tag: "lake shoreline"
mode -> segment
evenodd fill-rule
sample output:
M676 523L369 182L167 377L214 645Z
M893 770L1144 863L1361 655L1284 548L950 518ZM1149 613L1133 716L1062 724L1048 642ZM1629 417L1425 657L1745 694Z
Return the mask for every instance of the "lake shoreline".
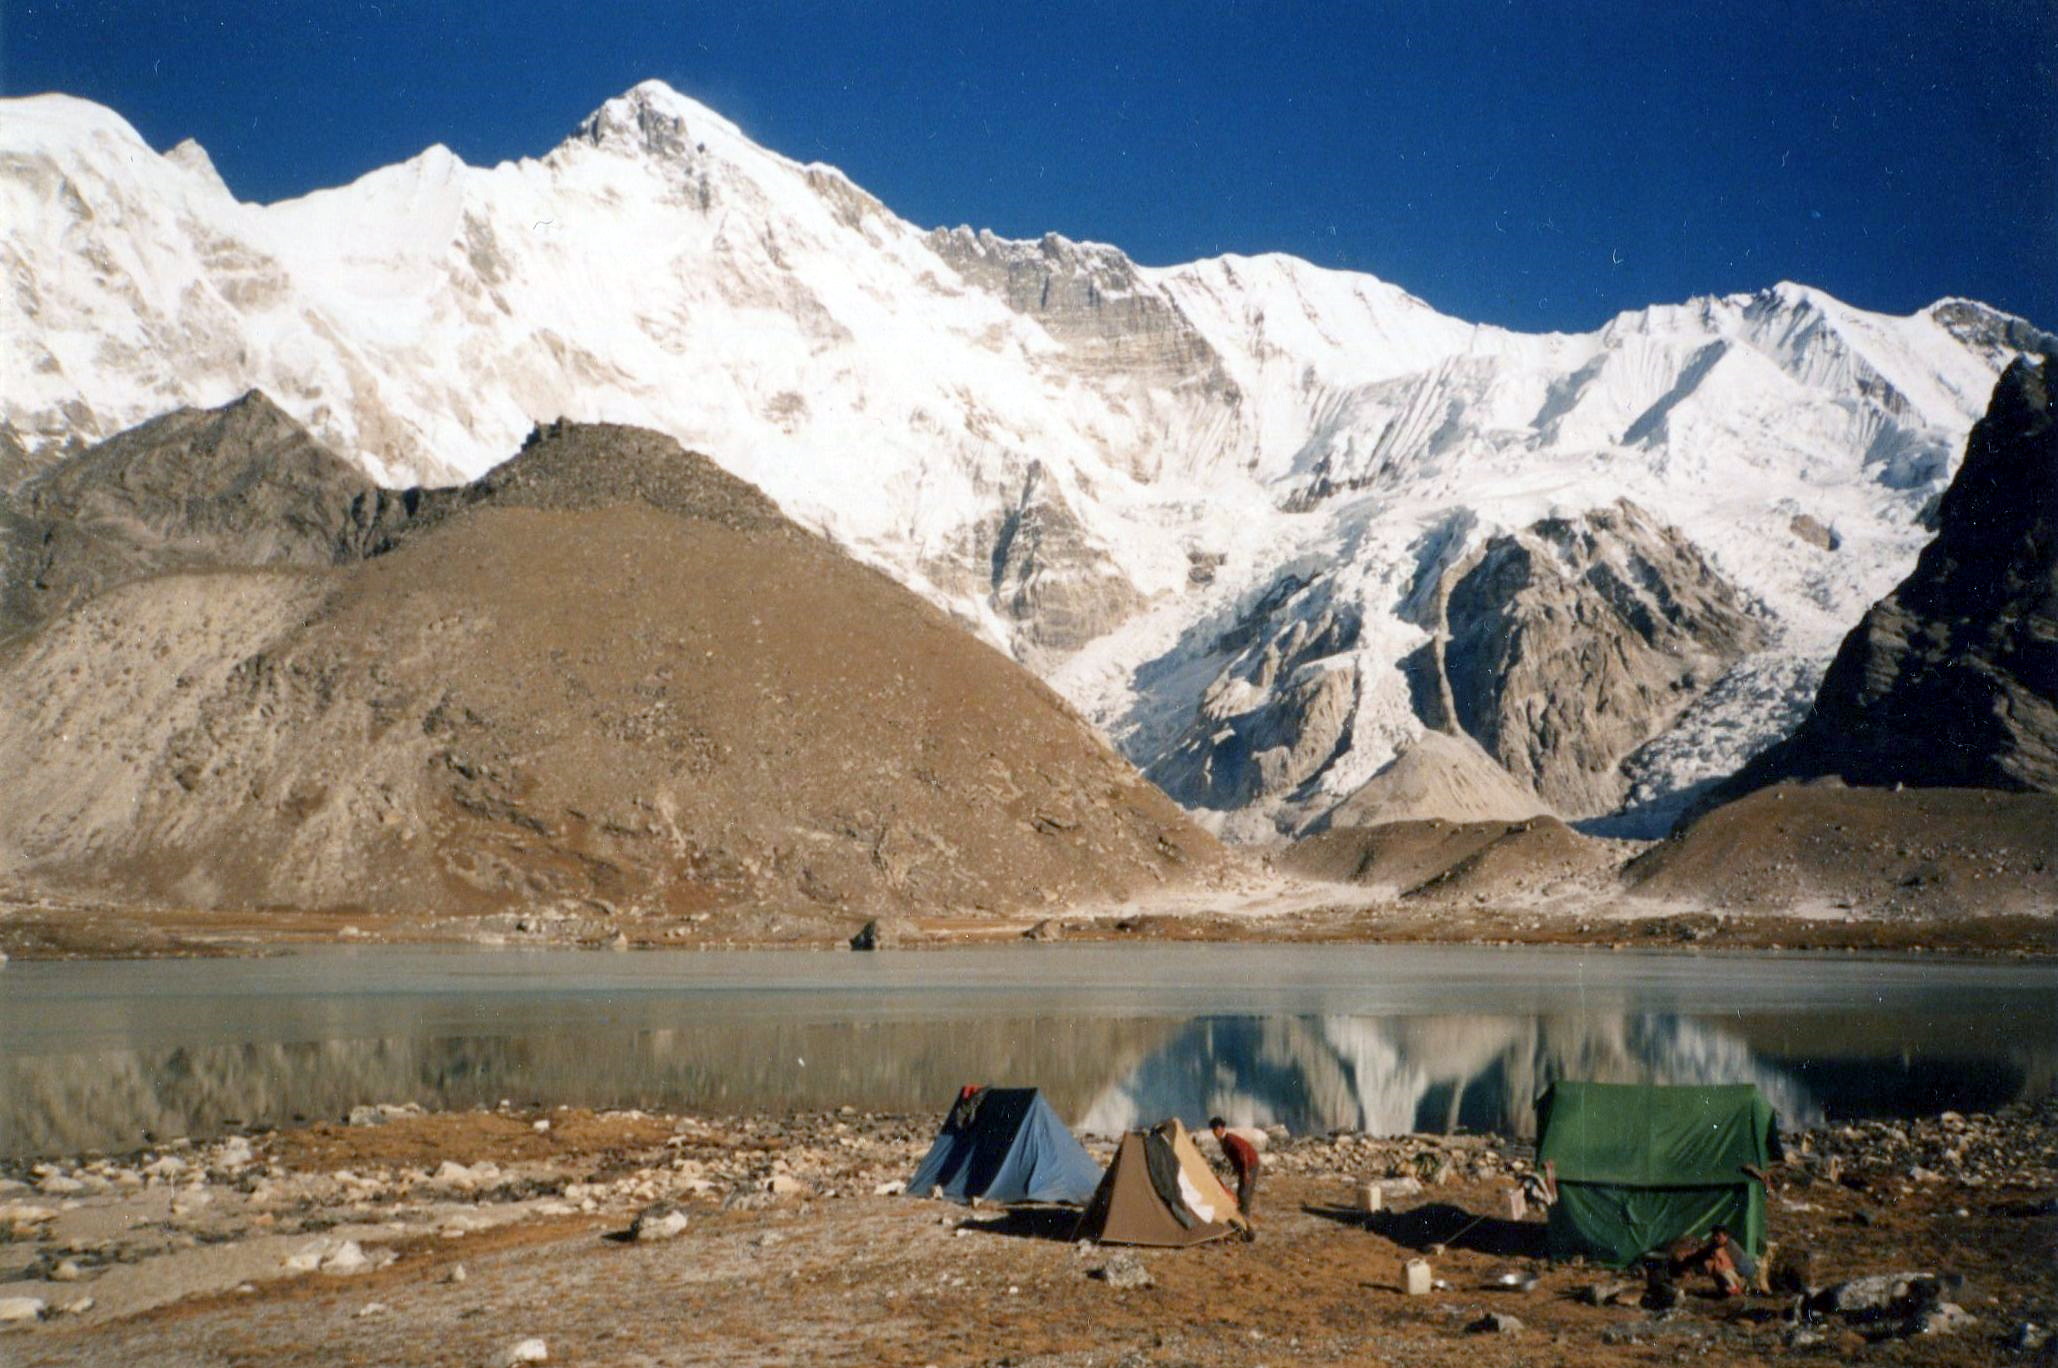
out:
M1804 951L1861 954L1940 954L1981 958L2058 959L2058 916L1868 916L1851 909L1815 908L1785 913L1614 901L1583 911L1525 906L1458 909L1322 899L1303 888L1291 895L1213 898L1195 891L1118 906L1043 911L1040 915L878 918L886 950L948 949L1022 942L1429 945L1630 949ZM15 960L252 957L332 945L450 946L608 950L844 950L871 918L820 912L695 920L633 917L593 910L519 916L376 918L348 910L331 912L158 909L0 900L0 952Z

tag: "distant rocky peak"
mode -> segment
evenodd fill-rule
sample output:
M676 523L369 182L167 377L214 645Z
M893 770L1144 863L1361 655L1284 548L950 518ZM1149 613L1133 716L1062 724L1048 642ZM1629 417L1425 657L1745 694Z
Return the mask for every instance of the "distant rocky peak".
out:
M2058 354L2058 335L2039 328L2021 318L1976 301L1951 297L1933 304L1927 312L1931 319L1960 342L1995 365L2005 365L2013 356L2023 353Z
M712 133L726 140L744 138L736 126L660 81L649 80L606 102L578 125L576 136L596 146L641 153L667 161L681 161L706 150L705 139Z

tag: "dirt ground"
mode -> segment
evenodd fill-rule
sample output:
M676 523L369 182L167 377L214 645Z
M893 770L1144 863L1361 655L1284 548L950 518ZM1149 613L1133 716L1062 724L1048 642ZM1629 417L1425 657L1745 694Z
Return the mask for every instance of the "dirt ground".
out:
M1577 1291L1612 1274L1543 1260L1541 1220L1494 1217L1511 1182L1497 1171L1477 1176L1481 1142L1410 1141L1474 1158L1469 1168L1370 1217L1355 1208L1365 1177L1390 1164L1398 1142L1283 1140L1269 1153L1255 1243L1137 1251L1153 1285L1120 1291L1098 1275L1116 1250L1073 1242L1069 1209L976 1210L873 1192L880 1174L909 1172L934 1118L658 1118L636 1113L459 1113L364 1126L326 1125L259 1138L240 1187L300 1194L266 1207L266 1232L383 1229L392 1262L365 1272L257 1276L123 1315L113 1308L0 1333L0 1357L12 1364L503 1364L517 1341L541 1338L554 1365L1011 1365L1015 1367L1302 1364L1465 1365L1752 1363L1978 1364L2017 1361L2007 1344L2025 1321L2048 1325L2058 1307L2058 1216L2049 1179L2058 1158L2048 1107L2004 1122L2014 1155L2044 1155L2010 1179L1909 1177L1892 1146L1841 1168L1793 1164L1778 1171L1770 1224L1789 1261L1801 1250L1812 1282L1904 1269L1961 1275L1952 1297L1976 1319L1956 1332L1900 1338L1886 1325L1790 1322L1791 1296L1721 1301L1691 1286L1679 1312L1581 1304ZM397 1167L431 1162L502 1165L498 1188L470 1200L519 1213L505 1222L424 1233L410 1225L424 1186ZM718 1179L680 1202L690 1224L675 1240L640 1243L619 1238L652 1174L662 1170ZM1402 1263L1426 1256L1443 1286L1423 1298L1402 1294ZM237 1247L221 1216L207 1240L157 1256L173 1262ZM113 1292L124 1263L92 1268L100 1279L49 1288ZM1488 1290L1489 1279L1511 1268L1538 1277L1530 1291ZM1520 1319L1516 1333L1467 1332L1489 1310ZM350 1201L317 1199L342 1173L361 1184ZM798 1191L774 1198L757 1175L788 1171ZM237 1187L213 1178L225 1204Z
M1025 938L1115 941L1335 942L1606 946L1617 949L1690 946L1713 949L1834 950L2044 956L2058 954L2058 916L1912 913L1884 919L1830 906L1798 912L1711 910L1692 902L1622 901L1590 903L1586 910L1490 905L1469 907L1353 898L1343 886L1288 886L1274 898L1190 895L1173 906L1150 900L1035 918L921 916L899 922L901 949L997 943ZM529 933L508 934L495 918L378 917L350 911L140 909L0 898L0 952L19 959L202 957L254 955L325 944L458 944L638 948L841 947L862 923L849 919L791 920L774 936L752 927L706 923L667 925L540 924Z

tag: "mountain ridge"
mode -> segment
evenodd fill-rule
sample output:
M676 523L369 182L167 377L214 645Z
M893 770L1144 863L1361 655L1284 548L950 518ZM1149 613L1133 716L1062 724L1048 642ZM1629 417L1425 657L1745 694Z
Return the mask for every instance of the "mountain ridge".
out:
M1291 677L1251 705L1278 714L1286 788L1258 789L1209 821L1237 836L1317 822L1432 724L1417 712L1401 665L1433 635L1404 610L1433 555L1461 558L1497 536L1629 499L1694 546L1752 604L1769 644L1628 729L1639 801L1660 806L1770 740L1852 620L1915 559L1923 504L1939 490L2010 349L2047 336L2026 322L1951 298L1902 319L1866 313L1796 284L1628 311L1588 334L1522 334L1448 317L1386 282L1273 254L1147 268L1109 245L917 229L833 168L760 149L731 122L656 81L608 101L545 155L475 169L438 147L335 188L265 207L235 202L196 146L159 158L114 113L62 96L12 102L0 136L0 202L24 229L0 253L19 289L0 342L26 383L0 400L0 427L31 451L95 437L180 404L213 405L256 386L385 486L477 476L535 425L561 417L646 425L720 458L802 524L820 530L1030 664L1146 769L1196 728L1230 663L1209 649L1291 577L1303 586L1262 610L1276 633L1333 611L1362 625L1309 667L1330 680L1331 704L1287 707ZM1833 552L1788 531L1802 516L1836 533Z

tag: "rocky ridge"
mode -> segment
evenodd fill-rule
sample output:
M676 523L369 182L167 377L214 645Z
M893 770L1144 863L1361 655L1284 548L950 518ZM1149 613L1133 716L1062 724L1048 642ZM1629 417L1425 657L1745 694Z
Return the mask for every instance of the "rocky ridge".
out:
M2058 413L2053 413L2058 359L2016 361L1997 383L1987 414L1970 434L1965 459L1938 506L1937 533L1905 580L1872 608L1844 640L1815 697L1814 707L1792 736L1760 756L1713 795L1718 802L1783 779L1834 776L1848 783L2058 792Z

